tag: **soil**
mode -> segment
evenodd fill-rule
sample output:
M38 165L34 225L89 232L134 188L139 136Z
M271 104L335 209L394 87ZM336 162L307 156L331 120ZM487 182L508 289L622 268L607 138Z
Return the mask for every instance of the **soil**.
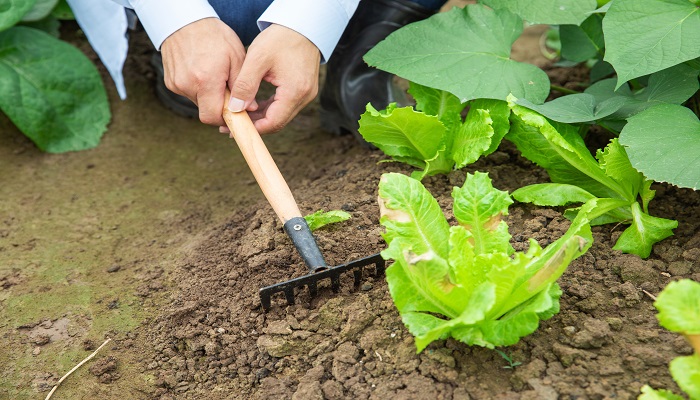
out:
M121 103L108 85L115 120L97 150L53 156L41 153L5 119L0 120L0 166L3 170L0 211L0 399L43 398L61 376L97 348L108 336L114 340L94 359L62 384L54 398L147 399L514 399L634 399L644 384L678 391L667 369L670 359L692 352L683 338L658 327L651 297L673 280L687 277L700 282L700 192L656 184L657 196L650 206L651 215L680 220L674 236L657 244L648 260L611 250L623 227L610 225L594 228L595 242L589 252L574 262L559 282L563 290L560 312L516 345L495 351L448 340L436 341L419 355L392 302L383 276L374 276L369 268L357 287L350 274L343 276L338 294L324 282L315 298L302 289L296 295L296 305L287 305L283 296L275 297L268 313L261 310L258 288L307 273L304 266L230 141L195 121L179 119L160 106L151 91L153 75L148 62L150 49L142 36L136 34L126 72L130 99ZM349 211L351 220L316 231L317 240L329 264L336 265L381 251L384 247L376 199L378 179L385 172L410 173L410 168L394 163L379 163L386 157L359 144L351 137L334 137L319 130L315 101L282 133L265 139L304 213L337 209ZM424 183L451 217L451 188L462 184L467 172L487 171L498 189L510 191L531 183L547 182L547 173L522 158L514 147L505 141L498 151L459 172L425 179ZM531 236L544 246L561 236L569 224L562 211L515 203L507 217L516 250L524 250ZM541 32L529 30L515 46L521 56L542 67L550 63L536 52ZM579 75L548 69L553 82L574 89Z

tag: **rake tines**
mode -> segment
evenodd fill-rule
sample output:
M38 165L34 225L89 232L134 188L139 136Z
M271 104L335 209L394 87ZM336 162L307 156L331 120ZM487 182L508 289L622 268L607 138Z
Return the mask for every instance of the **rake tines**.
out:
M290 306L295 303L295 297L294 289L307 286L312 297L316 295L318 290L317 283L324 279L330 278L331 282L331 289L336 293L340 287L340 277L342 273L352 270L353 274L355 287L359 286L362 279L363 271L364 267L371 264L375 264L375 275L379 276L383 274L385 269L385 262L379 253L344 264L319 270L310 274L262 288L259 291L261 302L264 310L268 310L271 306L271 301L272 295L283 291L287 302Z

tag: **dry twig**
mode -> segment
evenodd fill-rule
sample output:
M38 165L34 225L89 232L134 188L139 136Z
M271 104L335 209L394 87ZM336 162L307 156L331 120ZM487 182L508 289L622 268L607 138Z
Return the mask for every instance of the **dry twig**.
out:
M91 354L74 367L67 373L62 377L61 377L57 383L48 394L45 400L49 400L53 394L62 382L70 375L80 367L95 356L99 351L102 348L109 342L112 340L109 338L101 345Z

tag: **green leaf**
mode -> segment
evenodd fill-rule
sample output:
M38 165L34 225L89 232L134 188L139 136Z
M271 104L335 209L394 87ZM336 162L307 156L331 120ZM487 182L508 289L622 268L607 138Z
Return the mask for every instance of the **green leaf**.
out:
M552 182L576 185L597 197L612 198L625 196L627 190L617 182L608 177L590 153L578 132L576 128L570 125L551 123L542 116L526 108L512 104L513 115L511 119L511 129L506 138L514 143L525 157L546 169Z
M510 128L509 117L511 112L507 102L489 99L476 99L471 104L471 108L486 110L491 120L491 125L494 132L491 138L491 146L482 154L485 156L495 152L498 148L502 140L508 132Z
M385 111L379 112L368 103L367 110L361 117L359 131L365 140L375 145L386 154L398 160L420 168L425 168L425 161L435 158L439 150L445 149L442 142L446 133L446 129L436 116L432 116L414 110L410 107L396 108L395 104L388 107Z
M688 0L614 0L603 21L603 27L606 43L605 61L613 65L618 75L617 88L630 79L653 73L700 56L700 47L696 45L700 34L700 9Z
M494 132L492 125L493 121L486 110L471 107L464 123L454 136L451 148L452 158L455 164L455 168L459 169L478 160L491 146L493 138Z
M645 259L650 255L653 244L666 238L673 235L672 230L676 228L678 224L676 220L671 220L655 217L644 213L637 202L632 203L632 223L622 234L614 246L613 249L622 251L626 253L635 254Z
M52 11L58 3L59 0L35 0L34 6L22 17L22 21L28 22L32 22L40 20L50 15Z
M545 183L543 184L535 184L526 186L516 190L512 193L512 197L521 202L532 203L539 206L561 206L573 203L584 203L591 199L595 198L595 196L575 185L554 183Z
M305 216L304 217L311 231L314 231L320 228L330 224L341 222L345 221L351 218L350 214L344 211L338 210L332 210L327 212L320 210L312 214Z
M385 239L389 245L381 256L395 261L386 271L390 293L405 324L416 339L416 349L420 352L432 341L451 336L466 343L489 347L513 344L536 329L540 319L546 319L558 312L561 291L554 282L564 271L570 262L587 250L592 240L587 215L595 205L595 199L585 205L565 235L544 250L532 239L527 253L517 253L512 256L507 227L499 217L506 214L510 200L507 193L494 189L487 175L482 173L467 176L464 186L454 190L454 214L460 225L449 227L436 201L417 180L393 173L382 175L379 190L381 222L386 228Z
M583 62L603 54L603 50L605 45L602 28L602 24L603 16L599 14L593 14L584 20L580 26L576 25L561 25L559 29L561 40L561 56L566 59L577 62Z
M668 182L678 186L691 188L697 190L700 186L700 122L690 109L676 105L665 104L652 107L630 118L620 134L620 143L625 146L632 165L650 179L661 182Z
M513 250L509 242L510 236L506 222L501 219L508 214L508 208L513 202L507 192L494 189L487 173L474 172L474 175L468 173L464 184L461 188L455 187L451 193L454 200L454 214L457 221L471 233L475 254L495 252L510 254Z
M688 395L690 399L700 399L700 354L696 354L690 356L678 357L671 361L669 368L674 379L680 388Z
M21 21L24 15L31 10L37 0L3 0L0 6L0 31L6 30Z
M437 116L449 132L455 131L461 126L462 122L460 114L466 105L460 102L458 98L447 91L435 89L412 82L410 82L409 92L416 102L416 109L428 115Z
M523 27L522 20L506 10L493 10L481 5L469 5L462 9L454 8L448 12L437 14L426 20L414 23L396 31L377 45L365 55L365 61L370 65L400 76L413 82L453 93L463 102L473 99L482 98L505 100L509 92L539 104L544 101L549 92L549 79L543 71L533 65L516 62L510 58L512 43L521 35Z
M671 331L688 335L700 335L700 283L694 281L689 279L683 279L678 281L674 281L668 284L658 296L654 304L658 311L657 318L661 326Z
M615 79L608 79L597 82L586 89L585 93L592 94L596 99L596 103L601 103L616 97L625 99L625 104L610 117L614 119L625 119L655 105L666 103L675 104L682 104L691 97L700 87L698 80L698 70L685 64L680 64L649 75L648 86L633 93L626 84L615 91Z
M641 389L642 394L636 400L685 400L683 397L676 395L671 392L667 390L663 389L656 390L645 384Z
M626 193L624 197L628 199L635 199L640 191L645 180L643 175L634 169L623 146L619 142L617 138L613 138L603 151L598 151L597 157L601 166L605 171L606 175L617 181L620 185L626 189Z
M517 104L537 112L554 121L565 123L574 123L589 122L599 120L611 115L620 109L627 101L621 97L613 97L598 103L593 95L586 93L579 93L560 97L549 102L540 105L534 104L526 99L518 99Z
M548 24L557 25L570 24L579 25L592 12L597 8L597 4L595 0L480 0L480 2L496 9L506 9L518 15L525 20L533 24Z
M25 27L15 27L0 33L0 109L42 150L54 153L87 149L97 145L111 117L106 92L96 67L76 48L41 31Z

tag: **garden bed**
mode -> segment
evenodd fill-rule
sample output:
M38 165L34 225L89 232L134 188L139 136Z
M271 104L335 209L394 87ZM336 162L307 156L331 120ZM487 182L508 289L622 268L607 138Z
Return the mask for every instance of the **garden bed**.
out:
M657 294L669 281L685 277L700 280L700 197L696 192L659 185L654 214L682 221L674 236L657 245L648 261L610 249L621 230L611 225L594 228L595 243L588 253L573 263L559 282L563 290L561 312L515 346L501 349L517 367L493 350L465 346L453 340L435 342L417 356L412 337L403 326L382 278L367 277L356 291L349 276L335 295L327 287L315 299L302 292L296 305L287 306L281 295L267 314L261 310L257 289L305 273L305 268L268 205L256 205L245 210L204 236L180 267L170 303L146 334L156 350L148 369L157 377L155 394L165 398L314 398L341 399L346 398L479 399L636 398L642 385L673 388L667 365L674 356L693 352L682 337L659 328L649 294ZM348 221L317 232L318 241L330 264L340 264L384 249L376 197L378 179L383 171L410 172L397 164L376 164L383 158L376 152L366 151L351 157L340 157L336 165L293 187L304 213L320 209L347 209L354 217ZM515 203L507 217L516 250L525 250L529 236L545 246L562 235L570 223L556 210ZM498 189L511 191L526 184L547 181L543 171L521 158L513 146L504 144L501 150L466 169L487 171ZM449 215L450 190L464 182L464 170L446 176L429 178L425 184Z

